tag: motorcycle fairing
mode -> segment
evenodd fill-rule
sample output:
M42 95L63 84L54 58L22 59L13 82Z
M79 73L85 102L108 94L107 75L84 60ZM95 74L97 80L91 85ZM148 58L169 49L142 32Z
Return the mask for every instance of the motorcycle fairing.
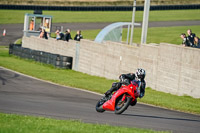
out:
M115 103L117 98L123 94L127 94L131 96L133 98L133 102L135 100L135 96L134 93L136 89L136 86L132 84L131 84L127 86L125 85L123 85L117 92L113 94L112 98L103 104L103 108L104 110L113 111L115 110Z

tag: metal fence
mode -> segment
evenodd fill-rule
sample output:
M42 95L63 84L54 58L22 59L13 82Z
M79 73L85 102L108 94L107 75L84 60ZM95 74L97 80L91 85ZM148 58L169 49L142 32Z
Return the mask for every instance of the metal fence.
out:
M0 5L0 9L7 9L24 10L55 10L72 11L132 11L133 9L133 7L131 6L45 6L27 5ZM196 5L170 5L152 6L151 5L150 10L175 10L196 9L200 9L200 5L198 4L194 4ZM142 6L137 6L136 9L138 11L143 11L144 9L144 7Z

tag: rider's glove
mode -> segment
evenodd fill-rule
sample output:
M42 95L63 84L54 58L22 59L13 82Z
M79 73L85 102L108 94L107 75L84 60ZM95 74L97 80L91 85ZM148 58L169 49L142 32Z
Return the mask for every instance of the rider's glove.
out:
M107 96L111 94L110 90L109 89L108 91L104 93L106 97Z
M122 74L120 77L120 83L122 84L129 85L130 83L129 79L125 78Z
M121 75L119 76L120 82L121 83L123 83L125 78L123 77L125 76Z

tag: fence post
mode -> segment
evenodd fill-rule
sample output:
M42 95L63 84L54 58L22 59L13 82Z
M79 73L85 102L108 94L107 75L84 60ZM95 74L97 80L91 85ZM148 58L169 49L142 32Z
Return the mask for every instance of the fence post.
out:
M144 10L143 17L142 31L141 40L141 44L146 44L147 36L148 24L149 20L149 16L150 4L150 0L145 0Z

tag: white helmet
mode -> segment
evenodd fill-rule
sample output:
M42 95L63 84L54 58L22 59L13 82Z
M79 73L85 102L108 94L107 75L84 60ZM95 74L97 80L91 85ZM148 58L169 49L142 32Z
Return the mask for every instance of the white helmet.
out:
M146 74L145 70L141 68L138 68L136 72L136 77L137 75L138 79L144 79Z

